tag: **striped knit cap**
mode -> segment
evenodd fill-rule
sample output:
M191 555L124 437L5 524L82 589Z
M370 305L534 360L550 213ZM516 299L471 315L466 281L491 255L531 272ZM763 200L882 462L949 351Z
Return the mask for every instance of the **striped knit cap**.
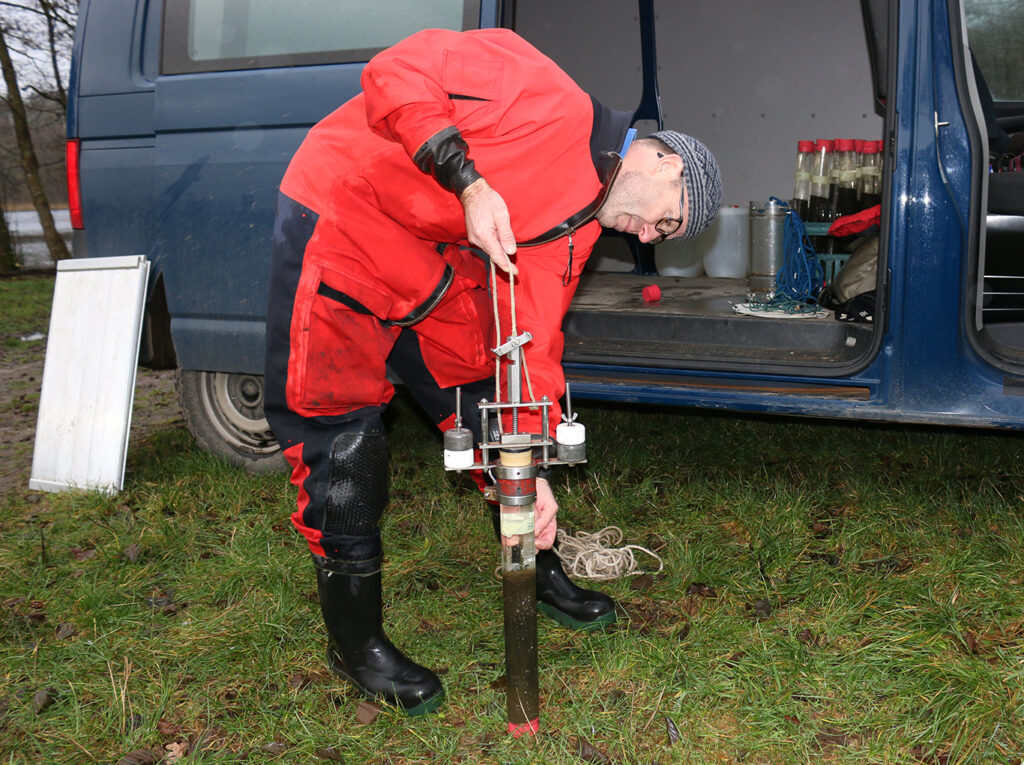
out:
M721 178L718 164L710 151L703 143L689 135L667 130L653 133L649 137L658 139L683 159L683 180L689 195L687 226L681 239L690 239L698 235L708 227L719 211L721 199Z

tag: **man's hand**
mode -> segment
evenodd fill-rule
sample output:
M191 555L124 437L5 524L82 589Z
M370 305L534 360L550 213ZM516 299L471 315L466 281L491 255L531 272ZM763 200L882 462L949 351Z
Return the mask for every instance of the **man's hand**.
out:
M558 506L548 481L542 478L537 478L536 483L535 548L539 549L550 549L554 542L557 530L557 517Z
M519 273L516 267L508 257L516 252L515 238L510 226L510 218L507 206L502 197L488 185L485 179L479 178L471 184L461 193L460 200L464 208L467 233L469 242L484 251L497 268L513 275Z
M534 524L534 541L536 549L549 549L554 543L557 530L556 518L558 509L558 505L547 480L538 477L536 481L536 494ZM519 536L502 536L502 545L507 546L514 546L520 543ZM506 506L502 506L503 511Z

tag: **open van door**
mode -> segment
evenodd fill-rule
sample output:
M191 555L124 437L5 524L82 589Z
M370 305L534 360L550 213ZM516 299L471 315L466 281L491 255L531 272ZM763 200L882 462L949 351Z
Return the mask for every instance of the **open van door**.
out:
M957 57L961 70L960 98L965 113L973 117L969 139L974 153L970 215L971 258L969 272L975 289L970 292L968 333L975 348L986 360L1016 377L1024 375L1024 179L1024 4L1018 0L962 0L961 14L954 18L958 40Z
M716 247L715 238L729 239L728 225L743 226L751 201L792 197L794 160L799 139L844 136L881 140L884 122L876 103L887 69L869 56L869 48L884 57L887 45L865 43L865 22L857 4L814 8L727 1L716 3L655 3L658 84L666 127L693 134L711 148L723 170L724 207L719 228L692 242L665 242L654 249L654 269L639 267L620 236L605 237L592 256L564 325L566 370L577 395L681 403L715 399L707 389L802 390L857 402L870 396L875 373L849 386L848 381L873 364L881 345L880 321L843 323L831 315L815 320L742 315L734 309L748 298L748 266L742 254L727 251L748 245L746 233L733 234L729 245ZM558 4L518 0L515 29L557 61L581 86L610 108L631 109L650 63L639 59L642 16L632 3ZM662 297L656 304L643 302L640 290L650 282L659 285ZM571 36L560 34L583 11L591 23ZM715 259L735 256L741 267L727 270ZM884 31L888 22L888 3L876 3ZM836 270L848 253L827 253Z

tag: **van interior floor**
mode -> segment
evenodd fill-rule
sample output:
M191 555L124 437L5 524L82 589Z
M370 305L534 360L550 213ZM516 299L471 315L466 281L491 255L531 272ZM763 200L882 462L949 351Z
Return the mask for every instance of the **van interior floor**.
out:
M641 276L627 273L585 272L563 325L565 340L564 362L624 365L636 363L667 368L679 367L681 363L723 365L770 362L809 368L850 364L868 353L875 325L838 321L830 311L827 318L770 318L738 314L732 306L747 300L747 280L703 277ZM655 283L662 290L659 302L644 302L642 288Z

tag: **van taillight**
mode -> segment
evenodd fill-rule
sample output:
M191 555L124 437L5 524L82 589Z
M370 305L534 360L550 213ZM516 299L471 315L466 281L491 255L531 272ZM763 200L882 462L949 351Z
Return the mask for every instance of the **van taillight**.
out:
M81 200L80 167L80 142L76 139L69 139L66 145L66 173L68 200L70 221L73 229L84 229Z

